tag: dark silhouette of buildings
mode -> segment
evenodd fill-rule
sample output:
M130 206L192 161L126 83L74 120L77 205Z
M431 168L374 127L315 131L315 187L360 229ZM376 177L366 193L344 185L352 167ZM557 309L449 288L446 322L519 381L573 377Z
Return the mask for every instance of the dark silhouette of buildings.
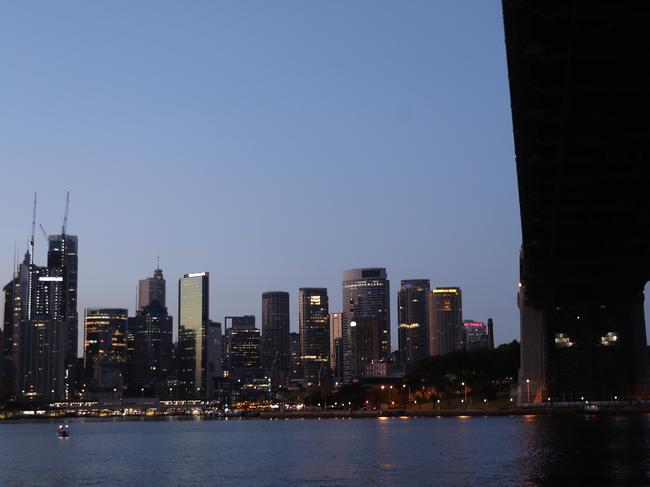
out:
M487 323L488 341L488 348L491 350L495 349L494 348L494 330L493 319L489 318Z
M407 367L430 355L429 346L429 331L431 315L431 302L430 281L425 279L417 279L415 280L402 280L400 289L398 293L398 334L400 358L403 365Z
M329 357L329 306L327 288L299 288L299 295L300 358L302 363L304 381L317 381L323 370L328 369Z

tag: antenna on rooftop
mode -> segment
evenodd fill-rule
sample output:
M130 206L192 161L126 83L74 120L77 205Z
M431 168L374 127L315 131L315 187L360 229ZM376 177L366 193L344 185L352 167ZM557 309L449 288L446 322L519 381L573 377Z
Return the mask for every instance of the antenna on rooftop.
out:
M62 227L61 235L64 236L66 233L67 229L67 225L69 209L69 190L66 194L66 200L64 217Z

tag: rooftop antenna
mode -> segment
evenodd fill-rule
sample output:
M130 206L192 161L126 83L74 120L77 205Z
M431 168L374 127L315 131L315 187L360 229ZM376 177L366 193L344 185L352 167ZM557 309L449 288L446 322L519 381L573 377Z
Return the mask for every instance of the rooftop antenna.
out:
M161 257L157 256L157 270L160 270L160 258Z
M30 241L29 245L30 265L33 265L34 257L34 251L35 229L36 214L37 202L37 192L34 193L33 210L32 224Z
M69 191L67 191L66 196L66 200L64 217L62 227L62 231L60 235L65 236L67 229L67 225L69 209Z
M36 218L37 196L36 191L34 194L33 211L32 224L31 235L29 245L29 270L28 291L27 314L27 319L30 320L32 316L32 302L34 274L34 256L35 224Z

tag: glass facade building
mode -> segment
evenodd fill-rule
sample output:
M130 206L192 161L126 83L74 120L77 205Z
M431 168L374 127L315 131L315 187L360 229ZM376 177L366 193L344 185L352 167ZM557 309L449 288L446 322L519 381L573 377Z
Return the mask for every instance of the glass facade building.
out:
M112 391L116 389L121 391L125 381L127 357L128 310L121 308L86 308L84 322L84 361L86 370L92 371L93 384L91 389L97 392Z
M398 334L400 358L401 364L407 367L430 355L429 348L429 328L431 316L430 308L431 302L430 281L426 279L402 280L398 296Z
M346 269L343 274L342 293L342 334L344 361L344 379L349 380L353 377L363 373L362 367L361 350L365 350L369 354L363 353L365 360L372 362L379 360L388 361L391 351L390 322L390 285L385 268ZM353 328L358 323L363 323L363 333L358 333ZM362 336L364 337L363 346L357 339ZM366 343L366 340L377 340L377 343ZM377 350L378 356L374 357Z
M274 292L265 292L262 296L262 366L268 369L284 371L289 371L291 362L290 351L290 319L289 292L276 291Z
M327 288L299 288L299 314L300 354L303 370L303 378L308 381L314 381L318 379L323 368L327 368L329 364L329 350L330 346L329 325L329 306Z
M185 274L179 281L179 304L178 308L179 318L179 393L184 398L205 397L207 392L207 337L209 302L209 272L204 272Z

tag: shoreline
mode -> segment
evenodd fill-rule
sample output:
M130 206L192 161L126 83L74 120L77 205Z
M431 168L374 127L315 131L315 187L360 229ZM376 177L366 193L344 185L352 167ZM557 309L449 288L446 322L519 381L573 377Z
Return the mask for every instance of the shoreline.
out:
M382 411L344 410L322 411L261 411L257 413L216 415L208 414L153 414L155 415L117 413L113 414L89 414L33 415L16 415L0 419L0 423L33 422L33 421L54 422L70 419L80 419L96 421L124 420L129 421L194 420L286 420L363 419L396 418L405 419L428 418L451 418L466 419L476 417L533 416L567 416L579 414L587 416L607 415L605 416L623 415L650 414L650 406L633 407L627 406L602 407L598 412L586 411L582 408L570 407L559 408L547 407L534 407L499 409L441 410L414 410L394 409Z

